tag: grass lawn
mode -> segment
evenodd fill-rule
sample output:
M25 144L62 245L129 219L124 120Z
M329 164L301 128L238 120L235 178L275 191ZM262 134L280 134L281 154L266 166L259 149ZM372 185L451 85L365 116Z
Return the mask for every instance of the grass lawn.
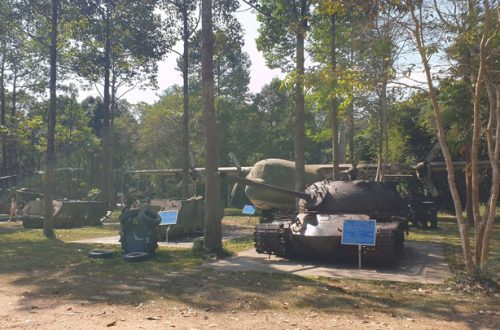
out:
M444 253L452 273L457 274L465 271L463 260L463 254L459 232L455 217L444 214L440 214L438 224L439 228L435 231L412 228L408 239L416 241L431 242L439 242L443 248ZM493 236L490 247L490 255L488 267L488 276L496 281L500 281L500 216L498 216L494 228ZM474 232L472 227L470 234L471 244L474 244Z
M0 283L4 288L12 287L24 291L23 295L30 297L55 297L63 301L86 300L92 301L105 300L107 304L134 306L150 300L163 302L168 305L177 304L207 311L211 310L230 313L241 310L250 313L262 311L285 311L295 313L330 313L338 315L366 315L377 313L391 317L422 317L441 320L454 320L460 317L487 324L500 315L499 296L498 288L471 287L465 288L452 281L442 285L435 285L342 279L310 278L279 274L268 274L252 272L220 272L197 267L207 261L195 255L189 250L160 247L153 259L139 263L126 263L119 257L101 260L87 258L87 253L94 248L112 248L118 255L121 247L70 243L79 239L116 235L119 229L116 225L88 228L56 230L57 239L50 240L43 237L41 230L25 229L18 225L0 223L0 241L2 260L0 264ZM463 269L460 262L461 252L456 223L451 218L442 216L437 231L411 229L409 240L440 242L443 246L452 271L456 273ZM492 245L490 268L493 278L497 281L500 268L500 230L496 224ZM252 247L251 235L249 235L226 242L225 247L235 253ZM224 226L235 226L241 222L250 229L255 222L255 218L240 217L225 217ZM133 292L133 294L116 294L116 292Z

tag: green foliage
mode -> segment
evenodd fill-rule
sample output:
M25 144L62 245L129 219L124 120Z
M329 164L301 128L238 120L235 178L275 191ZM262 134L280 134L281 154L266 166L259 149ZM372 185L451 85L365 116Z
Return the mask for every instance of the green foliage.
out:
M214 63L215 97L221 97L239 103L243 102L247 99L248 87L250 80L250 62L248 54L243 51L244 42L241 24L233 17L226 20L223 24L214 26L214 38L215 42L214 53ZM193 36L189 50L190 76L189 78L191 94L201 94L201 52L202 46L201 31L199 31ZM181 70L182 60L178 60L179 69Z
M111 2L89 1L76 2L75 6L82 14L75 19L71 32L74 40L72 52L72 68L80 76L92 84L102 81L104 76L106 30L110 32L110 43L111 71L113 79L113 87L115 94L119 87L156 86L157 63L174 41L170 30L162 30L162 23L160 15L156 11L156 0L141 1L120 0Z
M402 142L401 147L406 151L398 157L400 161L414 163L423 160L427 155L436 141L436 139L431 120L433 120L429 114L430 109L429 100L425 93L419 93L405 101L395 104L394 110L392 114L391 124L393 128L393 132L399 137L392 136L391 141L390 148L395 148L394 145L396 141Z
M408 138L405 134L405 132L400 130L399 127L392 127L389 131L389 161L394 163L401 162L405 162L407 153L408 155L407 144Z
M279 79L273 79L270 84L264 86L260 93L255 96L254 105L256 113L256 119L253 133L258 142L252 147L254 153L259 153L260 159L267 158L276 158L293 159L293 142L294 120L291 115L294 104L291 92L285 88L282 88L283 84Z
M260 10L257 15L257 19L260 23L258 31L259 35L256 41L257 49L263 52L266 63L270 68L279 68L286 72L291 72L295 66L295 58L296 36L300 27L301 17L302 13L300 11L302 0L260 0L259 5Z
M139 168L181 167L181 132L182 102L182 94L177 89L173 88L165 93L158 102L151 106L146 107L140 117L140 125L138 129L138 138L137 143L139 156L137 158L135 165Z

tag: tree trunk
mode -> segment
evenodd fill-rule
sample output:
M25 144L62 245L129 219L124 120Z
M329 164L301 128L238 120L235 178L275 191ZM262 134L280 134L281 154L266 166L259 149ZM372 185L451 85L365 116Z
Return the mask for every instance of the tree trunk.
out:
M413 0L408 0L407 2L412 20L415 25L415 29L412 32L415 42L423 64L435 118L436 125L438 132L438 138L445 161L448 174L448 182L454 205L457 222L462 242L462 248L464 256L464 261L468 275L472 275L475 271L472 257L470 241L468 235L469 227L466 221L463 217L462 212L461 202L456 185L453 164L449 150L446 142L444 129L441 117L441 113L431 75L430 66L428 61L426 49L422 39L422 31L420 23L416 16Z
M339 123L339 137L338 141L339 159L339 164L344 164L346 161L346 155L347 133L348 127L346 121L343 121Z
M469 225L474 225L474 221L472 203L472 182L471 159L471 147L468 141L465 146L465 171L466 197L466 219Z
M490 194L490 198L487 205L483 222L483 236L480 261L480 270L483 275L487 271L487 262L490 250L490 243L492 236L496 213L496 208L500 186L500 174L498 169L500 156L500 85L496 85L496 91L492 84L486 83L489 102L489 111L490 111L486 134L487 134L488 152L492 170L492 185ZM496 126L495 133L493 131Z
M116 95L117 91L116 82L116 77L114 69L113 68L111 71L111 84L110 88L111 92L110 101L110 126L113 127L114 125L114 121L116 114ZM111 67L113 67L114 68L113 61L111 61Z
M379 93L378 95L379 99L379 121L380 119L379 127L380 131L378 141L379 145L378 146L377 169L375 181L382 181L384 178L385 167L387 162L388 150L388 127L387 120L388 122L387 110L387 88L388 80L387 76L385 76ZM384 71L384 75L386 75L386 70L389 70L384 63ZM384 59L385 64L386 62Z
M474 225L474 220L472 202L472 182L471 159L471 147L468 137L465 147L465 163L466 161L465 170L466 198L466 218L469 225ZM463 80L466 87L468 96L472 99L472 93L473 89L472 82L472 76L471 69L472 65L471 60L471 54L470 50L465 46L462 53L463 69L464 67ZM466 129L464 130L468 133L471 129L470 123ZM470 9L474 8L469 1Z
M17 112L17 81L18 77L17 70L17 64L15 64L13 68L13 73L12 92L12 100L11 115L11 119L14 123Z
M382 154L383 150L382 149L383 143L382 124L382 120L380 112L379 114L379 134L377 138L377 168L375 177L375 181L381 181L381 176L382 176L381 172L382 164Z
M295 108L295 126L294 149L295 171L295 190L302 191L305 189L305 162L304 158L305 150L305 101L303 92L304 66L304 42L307 25L306 15L307 13L307 0L301 0L301 17L297 27L296 38L296 68L297 78L295 92L296 103ZM296 199L296 207L298 210L298 199Z
M347 112L346 114L347 118L348 130L347 134L348 138L349 150L349 161L354 167L355 158L354 151L355 153L354 138L354 105L352 101L347 108Z
M2 56L0 64L0 125L4 128L6 125L6 107L5 84L5 65L6 49L5 42L2 42ZM4 137L1 144L2 150L2 163L0 169L0 176L4 176L8 174L7 171L7 162L8 158L7 149L7 145L5 137Z
M57 107L56 83L57 75L57 32L58 22L59 0L52 0L51 3L52 8L50 42L50 102L48 120L47 145L46 162L46 169L45 176L46 180L45 201L45 214L43 228L43 232L46 237L50 238L54 237L53 203L52 205L55 188L55 174L54 170L56 162L55 147L55 131Z
M220 192L220 180L216 173L218 169L218 157L217 130L216 117L214 105L214 75L213 50L214 44L213 37L212 14L212 0L202 0L202 87L203 98L202 102L204 123L205 145L205 161L206 175L205 198L205 218L204 237L205 247L207 251L221 254L222 250L222 239L221 218L222 214L220 205L221 201Z
M339 149L339 127L338 104L337 96L333 96L331 104L332 108L332 150L333 172L332 180L340 180L339 161L340 156ZM331 39L330 48L330 58L332 69L332 92L336 94L337 76L336 78L337 72L336 73L337 65L337 58L336 35L336 16L334 13L331 17L331 22L330 41Z
M182 8L183 30L183 65L182 69L183 79L183 106L182 129L182 175L182 185L181 189L183 198L187 198L188 191L189 175L190 162L189 157L189 75L189 38L188 15L187 4Z
M484 217L481 217L479 206L479 171L478 167L479 147L482 126L481 109L481 100L483 85L487 79L486 73L487 59L487 51L489 39L489 34L492 29L492 19L490 9L489 1L483 1L485 15L484 22L485 22L479 49L479 66L475 84L474 95L473 94L474 106L473 135L471 152L472 186L473 213L476 232L475 236L476 240L475 260L476 272L483 276L489 254L489 238L486 242L487 235L491 235L493 223L488 223L489 221L493 222L498 192L498 153L495 154L496 149L493 142L492 133L492 126L497 117L496 109L495 95L491 90L487 97L490 101L490 113L487 131L488 153L492 167L492 182L489 203L494 202L494 204L489 204L485 211ZM495 144L498 146L498 139Z
M12 98L11 117L11 121L12 129L16 129L17 100L17 81L18 77L17 72L17 64L14 64L12 71ZM11 145L9 149L9 160L10 162L9 166L11 173L15 173L17 174L21 173L19 166L18 155L18 147L17 149L18 140L13 137Z
M111 50L111 11L108 4L106 8L106 20L104 64L104 81L103 104L103 123L102 128L103 150L103 167L102 192L104 200L110 209L114 209L115 204L114 199L112 183L113 183L112 160L112 129L110 119L110 90Z

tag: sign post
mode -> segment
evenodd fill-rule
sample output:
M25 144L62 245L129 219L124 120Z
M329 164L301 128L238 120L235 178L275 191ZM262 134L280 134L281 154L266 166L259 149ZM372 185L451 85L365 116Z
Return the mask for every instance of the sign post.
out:
M251 205L245 205L242 210L242 214L248 215L248 221L250 224L250 217L255 214L256 209L255 206Z
M362 246L375 246L376 242L376 220L344 220L343 224L341 244L348 245L358 245L358 267L361 268L362 266Z
M161 219L161 221L159 225L165 225L167 226L166 237L166 242L168 242L168 236L169 230L171 225L175 225L177 222L178 214L179 210L169 210L167 211L162 211L158 212L159 215Z

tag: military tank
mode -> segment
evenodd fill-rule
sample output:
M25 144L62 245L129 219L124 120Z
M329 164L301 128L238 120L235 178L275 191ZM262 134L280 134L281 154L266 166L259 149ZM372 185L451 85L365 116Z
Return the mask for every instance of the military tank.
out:
M408 232L408 226L406 214L407 209L402 199L390 183L360 180L356 181L337 181L327 180L315 183L307 187L304 192L298 192L241 178L232 178L240 183L283 193L287 193L299 198L299 213L291 216L282 216L269 223L262 223L256 226L254 233L255 248L258 253L274 255L287 258L348 259L356 260L358 250L356 246L341 244L343 226L344 220L376 220L376 246L363 246L362 251L364 261L387 263L395 262L404 245L404 234Z

